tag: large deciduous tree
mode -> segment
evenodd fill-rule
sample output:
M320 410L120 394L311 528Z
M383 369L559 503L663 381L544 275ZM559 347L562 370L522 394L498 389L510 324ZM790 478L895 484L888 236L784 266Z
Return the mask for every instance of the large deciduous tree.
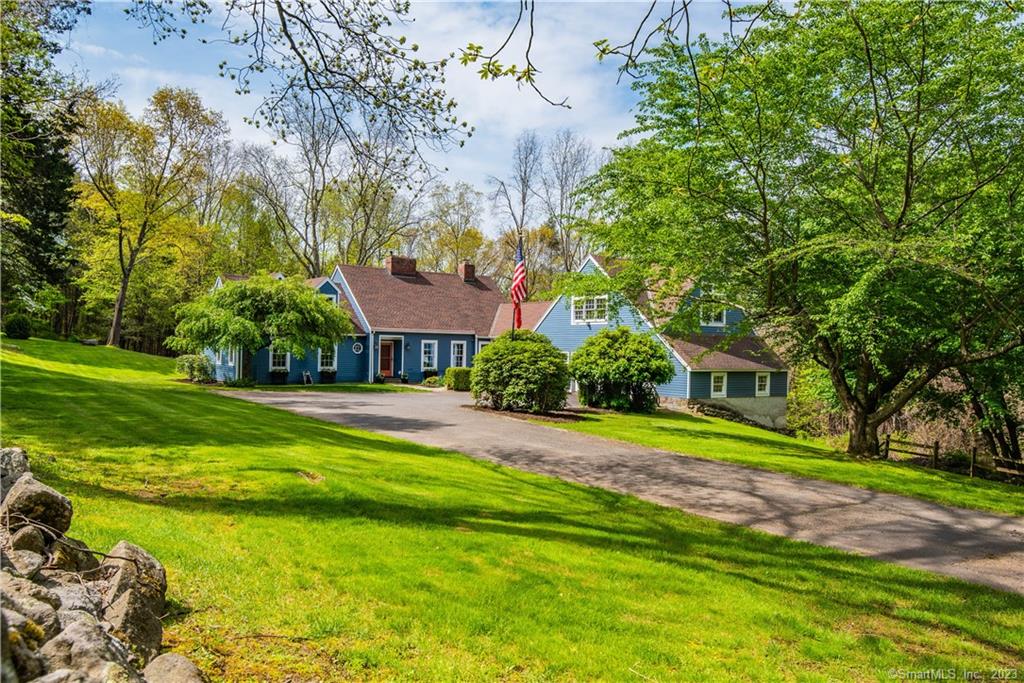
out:
M119 282L107 344L120 345L122 320L132 275L152 242L171 221L191 209L191 190L201 176L208 151L226 132L221 115L205 108L195 91L161 88L154 93L141 119L133 119L121 105L99 100L93 102L83 110L81 128L73 147L88 191L100 200L94 203L100 223L110 228L116 249Z
M705 37L665 44L640 69L639 142L618 151L595 185L615 219L593 228L593 239L629 263L615 281L632 298L652 288L676 325L695 325L698 307L673 310L686 277L704 285L701 298L745 310L747 324L775 337L794 360L812 359L826 370L849 419L849 452L870 455L878 451L877 428L942 372L995 358L1024 344L1024 209L1020 199L1024 170L1024 21L1012 5L996 3L890 2L814 2L792 8L761 4L734 11L759 18L748 30L714 42Z

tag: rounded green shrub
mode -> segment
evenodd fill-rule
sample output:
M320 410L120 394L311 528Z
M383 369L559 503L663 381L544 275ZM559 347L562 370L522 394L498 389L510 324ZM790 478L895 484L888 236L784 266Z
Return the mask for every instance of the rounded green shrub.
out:
M464 367L450 367L445 371L444 378L444 385L447 389L457 391L469 391L471 387L471 369Z
M186 375L190 381L201 383L208 383L213 381L214 377L214 368L211 360L205 354L186 354L177 357L176 362L176 368L178 372Z
M657 385L669 382L676 372L664 346L651 335L631 332L628 328L619 327L604 330L586 340L573 355L568 370L579 386L579 399L583 405L620 410L651 412L658 406Z
M558 410L565 406L569 376L564 354L543 335L526 329L503 334L486 346L475 356L471 382L472 394L475 400L498 410L521 411L540 413Z
M5 317L3 326L4 332L9 338L16 339L28 339L31 335L32 324L29 318L23 314L17 313L13 313Z

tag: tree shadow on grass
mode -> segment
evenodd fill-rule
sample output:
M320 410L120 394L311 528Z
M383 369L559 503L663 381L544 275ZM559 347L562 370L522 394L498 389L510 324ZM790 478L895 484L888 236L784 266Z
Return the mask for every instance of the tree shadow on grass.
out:
M597 521L598 515L581 511L571 515L548 508L519 510L504 506L436 505L371 498L351 493L290 494L286 497L233 498L222 496L173 496L154 502L96 484L69 482L80 494L189 513L210 513L233 517L250 516L300 520L304 524L328 524L345 520L358 520L441 532L485 534L509 539L526 539L631 555L644 562L654 562L706 576L711 584L724 577L747 590L767 590L809 599L825 614L841 608L866 616L881 615L971 638L1010 658L1021 656L1014 639L1023 633L1024 597L923 573L884 565L869 559L713 522L690 523L685 513L654 508L635 502L620 511L629 517ZM598 505L614 505L626 497L605 491L575 487L582 493L593 491ZM1006 639L991 637L992 623L1003 623ZM324 529L311 535L323 540ZM466 501L472 500L472 490L466 490ZM298 558L302 549L292 548ZM552 481L551 487L566 486Z

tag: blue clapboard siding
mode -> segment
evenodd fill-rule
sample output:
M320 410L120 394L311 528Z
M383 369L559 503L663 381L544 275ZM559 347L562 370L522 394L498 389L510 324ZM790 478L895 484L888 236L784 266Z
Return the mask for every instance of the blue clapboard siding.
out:
M770 386L770 396L776 396L783 397L788 395L788 373L784 371L780 372L775 372L771 373Z
M234 352L225 352L220 362L218 362L218 355L214 350L206 349L203 354L209 359L213 366L214 370L214 377L215 381L222 382L236 379L238 370L235 364L237 360Z
M386 340L392 336L402 336L401 340L395 339L395 375L404 370L408 374L410 382L417 383L423 381L421 344L425 340L437 341L437 352L436 365L440 376L451 364L451 341L463 341L465 345L467 367L471 367L476 348L476 338L472 335L456 335L450 334L397 332L393 333L382 332L374 334L376 346L374 350L374 374L376 374L379 364L379 342L382 337Z
M726 397L733 398L755 397L755 372L735 371L726 373ZM711 381L711 371L695 371L690 374L690 397L695 399L704 398L710 398ZM769 386L769 395L781 397L787 395L787 372L771 372Z
M346 382L365 381L367 356L365 334L353 338L349 338L336 345L336 360L337 370L335 374L335 382ZM319 355L317 349L307 349L303 359L292 355L289 360L289 370L287 374L287 384L302 384L304 370L309 370L315 384L322 382L319 366ZM269 348L262 348L253 357L253 366L255 373L255 381L259 384L271 384L272 380L269 365ZM364 346L361 354L354 354L353 345L358 342Z
M609 310L609 323L573 325L569 297L560 296L535 330L551 339L554 345L567 354L574 352L590 337L607 328L620 326L641 332L652 332L651 328L632 306L625 306L615 311ZM671 381L658 387L659 395L681 398L687 397L688 374L684 365L670 351L666 345L658 338L673 364L676 373ZM596 272L596 266L589 260L580 271L589 274Z

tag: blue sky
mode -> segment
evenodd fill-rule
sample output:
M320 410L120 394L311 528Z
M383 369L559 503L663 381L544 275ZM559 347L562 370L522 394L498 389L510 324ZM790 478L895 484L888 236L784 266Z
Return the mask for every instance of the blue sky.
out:
M431 155L432 162L449 170L443 174L447 181L464 180L485 191L488 175L503 175L509 166L513 139L523 128L535 128L546 135L561 127L572 127L601 147L614 144L618 133L632 125L635 98L626 79L618 83L615 63L597 63L593 42L601 37L621 40L633 30L646 9L646 2L556 2L538 4L534 53L542 72L538 81L553 100L568 96L571 109L550 106L528 89L518 90L511 81L482 82L471 67L451 66L447 90L459 103L459 115L477 129L465 147ZM112 80L116 85L115 95L134 113L141 112L149 95L162 84L195 89L207 105L222 112L229 122L233 139L260 142L270 141L265 133L244 123L243 118L253 112L259 100L260 86L255 82L253 95L237 96L231 82L217 76L219 61L232 58L232 46L199 43L200 35L220 36L218 20L194 29L186 39L170 38L154 45L151 34L124 15L125 2L99 0L70 36L68 48L61 57L62 67L82 72L92 81ZM404 30L412 40L421 44L423 56L442 56L472 42L489 46L498 45L513 22L518 3L413 2L411 15L415 21ZM717 18L723 6L716 0L698 5L697 16L701 29L721 25ZM511 61L522 55L521 45L510 47Z

